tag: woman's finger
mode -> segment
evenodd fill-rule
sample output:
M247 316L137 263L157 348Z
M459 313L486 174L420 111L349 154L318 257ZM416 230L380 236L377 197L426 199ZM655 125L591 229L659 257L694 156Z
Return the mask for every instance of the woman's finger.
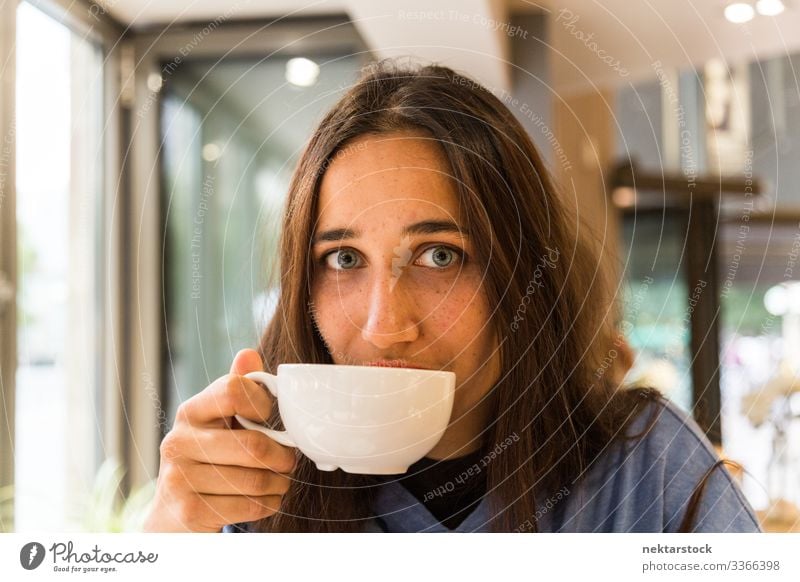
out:
M279 511L282 497L273 495L267 496L213 495L202 495L185 495L177 498L167 506L170 515L164 516L170 523L169 531L220 531L224 525L235 523L255 521L273 515Z
M163 460L176 461L187 460L193 462L271 470L277 473L289 474L294 470L297 460L296 449L283 446L262 433L254 430L218 428L198 428L188 427L181 430L174 430L165 437L161 445L161 455Z
M188 424L194 426L226 426L225 420L238 414L257 422L266 421L272 414L274 399L262 385L244 376L228 374L216 380L204 390L181 404L178 409L176 417L176 424Z
M170 475L164 476L170 485L186 489L194 493L217 495L240 495L257 497L275 495L284 495L288 490L291 484L291 478L269 470L221 465L214 465L194 463L187 463L169 466Z

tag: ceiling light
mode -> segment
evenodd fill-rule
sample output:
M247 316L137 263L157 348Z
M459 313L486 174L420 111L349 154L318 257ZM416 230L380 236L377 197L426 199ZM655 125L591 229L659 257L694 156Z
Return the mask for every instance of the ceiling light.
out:
M732 23L739 24L745 23L753 19L755 13L753 7L749 4L742 2L737 2L729 4L725 7L724 12L725 18Z
M307 87L316 83L320 70L318 65L313 61L309 59L300 57L302 58L293 58L288 60L286 66L286 78L288 82L296 86L303 87Z
M794 281L779 284L772 287L764 294L764 304L767 311L773 315L780 316L786 315L787 313L800 314L800 282Z
M784 3L780 0L758 0L756 4L756 9L759 14L765 16L775 16L782 13L784 11L785 7Z
M779 316L783 315L787 312L788 300L786 289L780 285L776 285L766 292L763 300L765 307L770 314Z
M615 188L612 193L612 203L619 208L628 208L634 206L636 202L636 192L633 188L621 186Z
M163 85L163 80L161 74L156 72L153 72L148 75L147 80L147 85L149 90L153 92L159 92Z
M203 146L202 151L202 155L203 159L207 162L215 162L221 157L222 153L222 149L215 143L208 143Z

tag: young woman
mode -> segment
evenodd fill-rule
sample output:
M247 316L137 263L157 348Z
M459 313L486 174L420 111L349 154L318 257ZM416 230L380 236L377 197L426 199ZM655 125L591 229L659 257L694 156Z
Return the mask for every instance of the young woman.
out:
M252 531L259 532L331 531L623 531L760 531L751 508L695 423L654 391L621 389L613 365L615 312L609 284L574 215L568 212L528 135L504 104L475 82L441 66L406 69L385 61L371 67L320 123L302 155L290 187L282 232L279 303L258 349L239 352L229 373L180 406L174 427L163 442L156 500L146 528L152 531ZM265 389L242 375L288 362L412 366L453 371L458 381L451 421L441 441L403 476L370 476L318 471L311 461L258 432L241 429L233 414L281 426L277 408Z

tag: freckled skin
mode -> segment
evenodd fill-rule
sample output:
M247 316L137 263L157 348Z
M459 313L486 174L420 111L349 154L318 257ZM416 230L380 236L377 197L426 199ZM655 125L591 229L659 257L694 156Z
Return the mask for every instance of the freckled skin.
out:
M362 364L381 359L405 359L411 364L456 373L456 391L451 423L442 439L427 456L437 459L461 456L476 449L488 419L489 399L483 399L499 377L499 353L496 339L488 324L491 312L481 285L485 267L475 263L472 242L455 232L402 235L402 227L424 220L450 220L462 226L456 189L444 158L433 140L407 132L360 137L361 147L352 147L330 165L322 179L315 234L340 227L360 231L360 237L317 243L312 250L314 269L311 294L315 320L336 364ZM464 263L456 250L461 250L468 255Z

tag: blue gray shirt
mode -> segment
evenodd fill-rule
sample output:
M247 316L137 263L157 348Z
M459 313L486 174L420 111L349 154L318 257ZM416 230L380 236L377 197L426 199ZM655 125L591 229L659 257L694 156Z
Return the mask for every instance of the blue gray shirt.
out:
M536 513L528 522L519 524L517 531L530 531L534 519L540 532L677 532L693 492L706 473L719 459L711 445L694 421L667 400L660 410L652 428L643 438L630 441L615 441L577 483L563 488L540 503ZM395 480L379 486L373 509L375 518L364 529L368 532L489 532L490 515L486 496L455 530L447 529L404 487ZM722 466L712 472L700 501L693 528L698 532L761 532L757 518L737 483ZM637 434L644 429L650 416L650 410L646 410L630 424L629 434ZM225 533L247 528L246 523L224 527Z

